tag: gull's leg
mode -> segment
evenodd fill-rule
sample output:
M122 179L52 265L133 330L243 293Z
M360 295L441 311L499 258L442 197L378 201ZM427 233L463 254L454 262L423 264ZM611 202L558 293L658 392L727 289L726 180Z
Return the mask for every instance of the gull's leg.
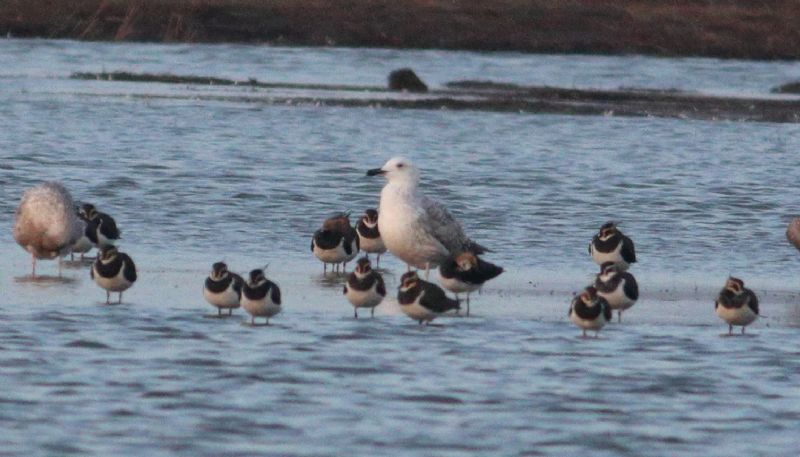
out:
M32 276L31 274L32 279L35 279L36 277L36 259L35 255L32 254Z
M742 327L741 334L744 335L745 333L745 328L747 327L743 326Z
M618 323L621 323L621 319L622 311L623 310L618 311Z
M375 307L372 307L371 310L371 317L374 317L374 313Z
M426 262L425 267L425 279L426 281L429 279L429 275L430 263L428 262Z
M58 277L61 278L62 278L62 259L59 255L58 260Z
M121 304L122 302L122 296L123 292L119 292L119 297L118 304Z
M354 318L357 319L358 319L357 308L354 307Z
M107 291L107 299L106 303L107 305L110 304L110 291Z
M586 330L587 329L583 329L583 332L582 337L585 338L587 337Z
M376 268L379 268L380 262L380 255L382 254L378 253L376 257Z
M323 274L326 275L327 273L327 263L323 262L324 267Z
M729 324L729 335L732 335L732 326L733 325Z
M467 311L466 316L469 316L470 314L470 292L467 292Z

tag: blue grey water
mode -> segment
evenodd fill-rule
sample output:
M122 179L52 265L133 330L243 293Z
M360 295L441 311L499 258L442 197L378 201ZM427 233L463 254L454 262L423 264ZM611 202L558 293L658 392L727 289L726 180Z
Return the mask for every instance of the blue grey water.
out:
M390 69L410 65L435 88L453 79L491 79L516 83L577 87L678 89L739 96L769 96L769 88L800 76L799 63L421 51L88 43L36 40L1 40L0 45L0 243L0 455L176 455L185 456L256 455L466 455L795 456L800 448L800 254L784 240L786 224L799 213L800 125L627 118L275 105L270 99L279 91L69 80L74 71L164 72L274 81L381 85ZM400 153L414 159L423 171L423 189L446 202L473 238L494 250L487 258L508 270L472 300L472 318L441 318L437 327L418 327L389 299L372 318L355 320L341 293L342 277L322 275L322 266L309 252L310 235L329 212L375 207L382 182L363 173ZM62 180L76 197L114 215L124 234L120 246L137 261L141 277L120 306L103 306L104 293L89 280L87 264L67 263L63 280L55 280L55 262L41 262L42 281L28 281L29 257L12 240L13 211L24 189L45 180ZM599 225L611 218L636 241L639 261L631 271L638 277L643 296L621 323L608 326L597 339L582 339L565 316L572 293L587 283L596 270L586 246ZM269 263L268 275L284 289L285 309L267 329L242 326L243 312L227 320L208 319L200 288L212 262L223 259L241 273ZM713 315L713 298L729 273L740 276L761 296L763 317L742 337L721 337L728 328ZM389 256L381 264L392 292L405 267Z

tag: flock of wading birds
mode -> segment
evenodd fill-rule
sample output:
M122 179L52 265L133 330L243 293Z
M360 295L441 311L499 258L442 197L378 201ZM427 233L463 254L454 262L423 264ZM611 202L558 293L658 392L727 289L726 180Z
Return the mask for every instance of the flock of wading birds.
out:
M387 293L381 273L372 269L368 254L377 254L377 263L387 250L408 264L408 271L402 275L397 297L401 310L420 324L428 323L441 314L461 309L459 294L465 294L468 314L470 294L503 272L503 268L479 258L489 250L469 239L458 222L442 204L418 192L419 171L409 159L397 157L390 159L383 167L367 171L368 176L384 176L387 181L381 192L379 211L367 209L353 228L347 214L340 213L326 219L311 241L311 251L324 264L322 272L326 275L329 263L334 274L341 270L362 251L368 255L359 259L346 281L342 292L352 305L357 319L359 307L370 309L372 315ZM121 304L122 294L137 281L134 261L114 245L121 235L113 218L87 203L76 206L69 192L60 183L48 182L26 190L17 209L13 231L14 238L32 257L32 277L36 276L36 259L58 259L60 277L62 256L80 254L81 258L95 246L99 251L91 267L90 277L106 292L106 303L110 303L111 292L117 292ZM637 282L628 269L636 260L634 242L618 229L612 221L602 225L589 244L589 254L601 268L593 283L574 296L569 309L569 319L586 334L587 330L599 331L611 318L615 309L621 322L621 313L634 305L639 295ZM217 308L217 317L232 316L232 310L241 306L250 314L253 326L257 317L269 319L282 311L281 294L278 285L268 279L262 269L252 270L246 280L229 270L224 262L216 262L205 281L203 294L206 301ZM758 298L740 279L729 276L715 303L716 314L727 323L731 335L734 326L742 326L741 332L759 316ZM787 231L787 238L800 250L800 219L795 219ZM438 285L427 281L429 270L438 267L441 286L456 295L454 300ZM424 272L424 281L412 267Z

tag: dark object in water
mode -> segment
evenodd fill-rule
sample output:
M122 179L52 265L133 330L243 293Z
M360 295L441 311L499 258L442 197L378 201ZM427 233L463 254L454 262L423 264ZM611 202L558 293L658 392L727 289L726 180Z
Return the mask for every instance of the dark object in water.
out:
M428 91L427 85L416 75L414 71L409 68L404 68L393 71L389 74L388 80L389 89L395 91L424 92Z
M790 223L786 231L786 236L789 242L800 251L800 218L794 218Z
M800 81L797 81L788 83L775 87L770 91L773 93L800 94Z

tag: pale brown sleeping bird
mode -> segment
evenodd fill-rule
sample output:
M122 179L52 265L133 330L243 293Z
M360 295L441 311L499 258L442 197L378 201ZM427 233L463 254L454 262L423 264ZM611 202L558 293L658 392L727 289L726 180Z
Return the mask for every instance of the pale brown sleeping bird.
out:
M25 192L16 211L13 235L17 243L32 255L32 277L36 277L36 260L59 258L69 253L73 244L81 237L83 226L75 212L75 207L72 197L64 186L56 182L47 182L29 189ZM59 276L61 275L59 260Z

